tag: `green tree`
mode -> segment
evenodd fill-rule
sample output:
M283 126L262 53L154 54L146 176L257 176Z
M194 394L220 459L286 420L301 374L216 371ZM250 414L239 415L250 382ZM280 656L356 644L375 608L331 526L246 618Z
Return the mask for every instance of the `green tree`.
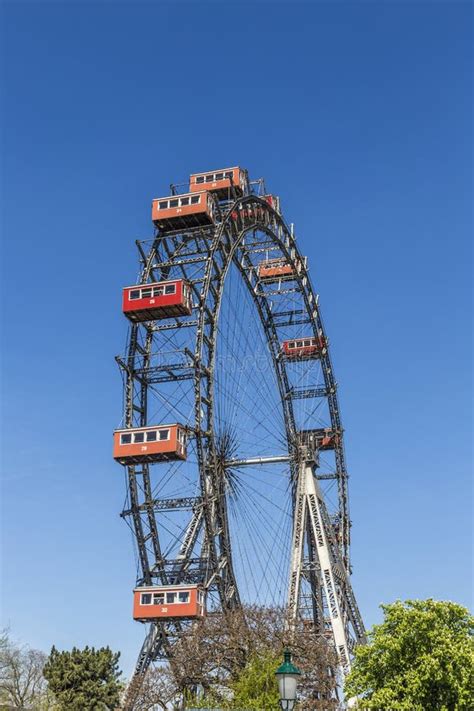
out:
M369 635L369 645L357 647L353 668L346 681L345 692L347 697L359 696L359 707L366 709L390 709L394 711L472 711L474 707L474 646L473 642L474 620L467 609L455 603L430 600L399 601L383 606L384 620L380 625L375 625Z
M54 645L44 667L43 673L49 684L49 688L54 693L60 711L101 711L107 709L114 710L118 705L121 685L118 679L121 673L118 669L118 661L121 653L113 653L108 647L97 649L87 647L82 650L75 648L70 651L59 652Z
M270 652L253 655L247 663L229 683L224 687L212 689L204 695L199 696L185 695L185 707L190 708L218 708L227 711L246 709L255 709L269 711L277 711L279 707L279 694L275 671L281 663L281 658Z
M255 655L250 660L231 685L233 696L231 707L235 709L279 709L279 692L275 672L281 662L281 658L270 653L262 655Z

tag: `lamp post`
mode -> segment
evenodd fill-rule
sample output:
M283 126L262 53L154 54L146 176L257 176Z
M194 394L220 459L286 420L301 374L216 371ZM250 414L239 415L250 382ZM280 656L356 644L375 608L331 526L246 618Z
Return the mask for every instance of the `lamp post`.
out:
M298 678L301 674L300 670L291 662L291 652L288 650L284 650L284 663L279 667L275 673L277 677L280 696L280 706L283 711L292 711L293 708L296 701L296 690Z

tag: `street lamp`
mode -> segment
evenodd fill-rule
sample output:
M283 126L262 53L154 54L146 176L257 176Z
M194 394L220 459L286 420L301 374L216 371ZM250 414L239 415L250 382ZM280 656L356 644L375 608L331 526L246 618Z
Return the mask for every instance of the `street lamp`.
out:
M291 662L291 652L288 650L284 650L284 663L279 667L275 673L277 677L280 697L280 706L283 711L292 711L293 708L296 701L296 689L298 678L301 674L300 670Z

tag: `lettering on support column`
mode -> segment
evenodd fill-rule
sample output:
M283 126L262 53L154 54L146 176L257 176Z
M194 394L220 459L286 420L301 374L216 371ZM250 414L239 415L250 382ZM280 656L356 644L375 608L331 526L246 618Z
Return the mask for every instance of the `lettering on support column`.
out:
M335 597L334 589L332 583L330 572L327 568L323 571L325 580L326 588L328 592L328 601L331 612L333 618L338 618L338 610Z
M309 495L309 501L316 531L317 540L320 547L324 545L324 541L322 533L321 522L319 516L318 508L316 504L316 500L314 495Z
M297 519L297 524L295 532L295 547L299 547L302 533L303 511L304 501L305 503L304 496L300 496L298 500Z

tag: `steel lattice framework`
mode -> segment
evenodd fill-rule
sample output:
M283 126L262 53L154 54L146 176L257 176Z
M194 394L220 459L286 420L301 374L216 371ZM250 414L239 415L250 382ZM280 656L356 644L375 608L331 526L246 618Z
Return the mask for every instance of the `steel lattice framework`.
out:
M192 286L193 315L130 325L126 354L117 358L124 380L124 427L146 426L174 415L185 421L191 454L190 462L127 466L128 503L122 514L134 532L138 564L137 585L163 585L198 582L204 586L215 609L233 610L257 591L264 603L276 600L286 606L290 620L307 619L336 646L342 672L348 671L354 644L365 643L364 627L351 586L349 554L350 534L346 466L336 384L328 347L311 363L292 363L282 353L281 342L290 335L326 338L318 299L294 235L278 210L266 200L263 180L248 181L241 197L232 188L224 201L215 198L215 224L170 231L157 230L152 240L137 242L140 258L140 284L184 277ZM150 623L124 707L131 710L143 675L152 661L171 657L173 643L187 630L187 622L159 621ZM259 276L258 266L263 259L280 257L292 266L292 275L269 281ZM281 520L270 537L256 527L275 519L273 505ZM332 432L330 453L322 445L322 431ZM248 361L253 348L263 361L257 378L254 374L259 359ZM244 497L247 480L250 493L246 514L239 501Z

